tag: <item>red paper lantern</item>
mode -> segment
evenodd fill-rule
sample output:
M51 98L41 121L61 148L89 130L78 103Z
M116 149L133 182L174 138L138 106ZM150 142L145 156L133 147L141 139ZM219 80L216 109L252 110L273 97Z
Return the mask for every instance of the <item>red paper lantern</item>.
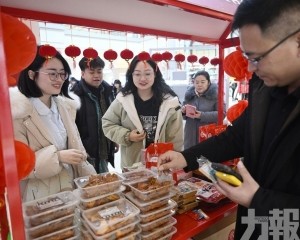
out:
M224 62L224 70L226 73L227 74L232 77L235 78L236 81L242 81L251 79L252 73L248 71L248 62L243 56L241 51L240 50L236 50L225 57Z
M157 63L162 61L163 59L162 54L158 52L157 52L153 54L152 55L151 57L153 60L154 61Z
M36 41L35 37L30 28L23 23L17 18L11 16L1 12L1 16L3 35L3 41L5 54L5 58L7 70L7 75L13 75L19 72L27 67L32 62L36 55L37 49ZM14 86L13 84L9 86Z
M199 59L199 63L205 66L209 61L209 58L204 56Z
M83 51L83 55L84 57L89 59L90 61L98 57L98 53L94 48L90 47L88 48Z
M75 58L79 56L81 53L81 52L80 48L74 45L69 45L69 46L65 48L65 54L73 59L73 66L75 69L76 65Z
M169 52L169 51L165 51L167 52L162 53L162 59L167 62L171 60L172 60L173 56L172 53Z
M132 51L128 49L125 49L121 51L120 55L122 59L126 60L129 65L129 60L133 58L134 55Z
M104 58L110 62L111 64L111 69L113 65L112 64L112 63L118 56L117 52L111 49L110 49L104 52Z
M215 66L220 64L220 59L218 58L214 58L210 60L211 65Z
M248 105L248 101L246 100L239 100L238 103L235 104L228 108L226 115L228 120L232 123L235 119L239 117Z
M151 58L149 53L145 51L142 51L142 52L138 54L138 59L141 61L146 61L150 59Z
M70 57L74 59L74 58L78 57L81 53L81 52L80 48L74 45L69 45L69 46L65 48L65 54Z
M39 51L39 55L47 59L51 59L52 58L56 55L57 51L54 47L48 44L46 44L41 46L40 45Z
M185 61L185 56L184 55L179 53L180 54L178 54L174 56L174 60L176 61L179 68L180 69L182 69L181 63Z
M173 56L169 51L165 51L167 52L162 53L162 58L167 64L167 70L169 67L169 62L173 57Z
M98 53L94 48L90 47L86 49L83 52L83 56L88 59L87 61L87 65L89 68L90 61L91 61L96 58L98 57Z
M192 64L192 67L194 63L197 62L198 58L196 55L191 54L191 56L190 54L187 58L187 61Z

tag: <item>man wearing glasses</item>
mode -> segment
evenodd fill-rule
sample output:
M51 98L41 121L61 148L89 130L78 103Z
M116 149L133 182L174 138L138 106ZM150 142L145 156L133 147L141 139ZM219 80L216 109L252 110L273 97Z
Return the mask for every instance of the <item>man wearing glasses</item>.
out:
M215 184L218 190L239 205L234 239L299 239L300 175L300 79L300 0L244 0L237 9L232 25L232 31L238 30L241 48L249 63L248 69L255 73L250 81L249 102L248 107L238 119L223 133L180 153L176 152L169 152L159 157L160 170L179 167L187 170L193 170L198 168L197 158L202 155L214 162L220 162L238 157L243 157L243 162L238 163L238 170L243 178L243 183L238 187L234 187L220 180Z

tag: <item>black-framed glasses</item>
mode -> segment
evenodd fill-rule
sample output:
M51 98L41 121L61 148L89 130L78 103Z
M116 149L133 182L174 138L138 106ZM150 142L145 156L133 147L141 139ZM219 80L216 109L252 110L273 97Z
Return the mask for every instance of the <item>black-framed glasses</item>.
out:
M59 72L61 73L55 72L48 72L38 71L36 72L41 73L49 76L49 79L52 81L57 81L59 75L61 79L62 80L64 81L68 79L69 75L67 72Z
M243 55L249 62L255 66L257 66L259 62L260 61L275 49L283 43L292 36L300 31L300 28L298 29L285 37L272 47L264 53L257 57L253 58L249 58L246 53L243 53Z

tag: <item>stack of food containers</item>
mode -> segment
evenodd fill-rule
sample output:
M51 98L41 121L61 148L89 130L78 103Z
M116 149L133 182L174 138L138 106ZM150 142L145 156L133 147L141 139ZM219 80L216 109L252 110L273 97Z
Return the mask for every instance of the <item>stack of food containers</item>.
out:
M183 182L179 182L177 186L173 188L173 190L175 193L175 195L171 198L176 202L178 206L177 213L181 214L190 210L198 206L198 202L196 197L197 189L196 187L192 186L189 182L185 181L181 181Z
M25 227L26 239L29 240L33 239L36 240L63 239L68 239L68 240L80 238L80 233L78 230L78 215L76 212L76 208L78 201L71 191L65 191L47 197L32 201L23 203L23 214L25 223Z
M124 195L140 209L140 226L142 230L141 235L141 239L146 240L166 240L171 239L173 234L177 231L174 226L176 223L176 219L171 216L174 214L174 209L177 205L171 198L171 189L174 183L171 176L167 179L160 181L156 177L152 171L145 169L142 169L123 174L123 177L128 180L123 182L132 189ZM129 179L131 175L139 176L139 178L131 181Z
M133 236L138 234L140 230L137 226L139 222L139 209L134 206L134 205L124 198L122 192L125 188L122 184L123 179L121 175L117 173L103 173L101 174L78 178L74 180L78 188L79 202L79 207L81 214L82 228L82 239L100 239L104 240L109 239L125 239L129 236Z

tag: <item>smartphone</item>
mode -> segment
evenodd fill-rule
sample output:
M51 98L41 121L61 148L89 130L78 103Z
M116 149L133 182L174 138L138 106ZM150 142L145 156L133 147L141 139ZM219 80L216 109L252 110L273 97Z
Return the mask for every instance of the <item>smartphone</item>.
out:
M240 174L230 167L226 165L219 163L211 163L211 168L215 170L215 176L220 179L234 186L240 186L243 181L242 177Z

